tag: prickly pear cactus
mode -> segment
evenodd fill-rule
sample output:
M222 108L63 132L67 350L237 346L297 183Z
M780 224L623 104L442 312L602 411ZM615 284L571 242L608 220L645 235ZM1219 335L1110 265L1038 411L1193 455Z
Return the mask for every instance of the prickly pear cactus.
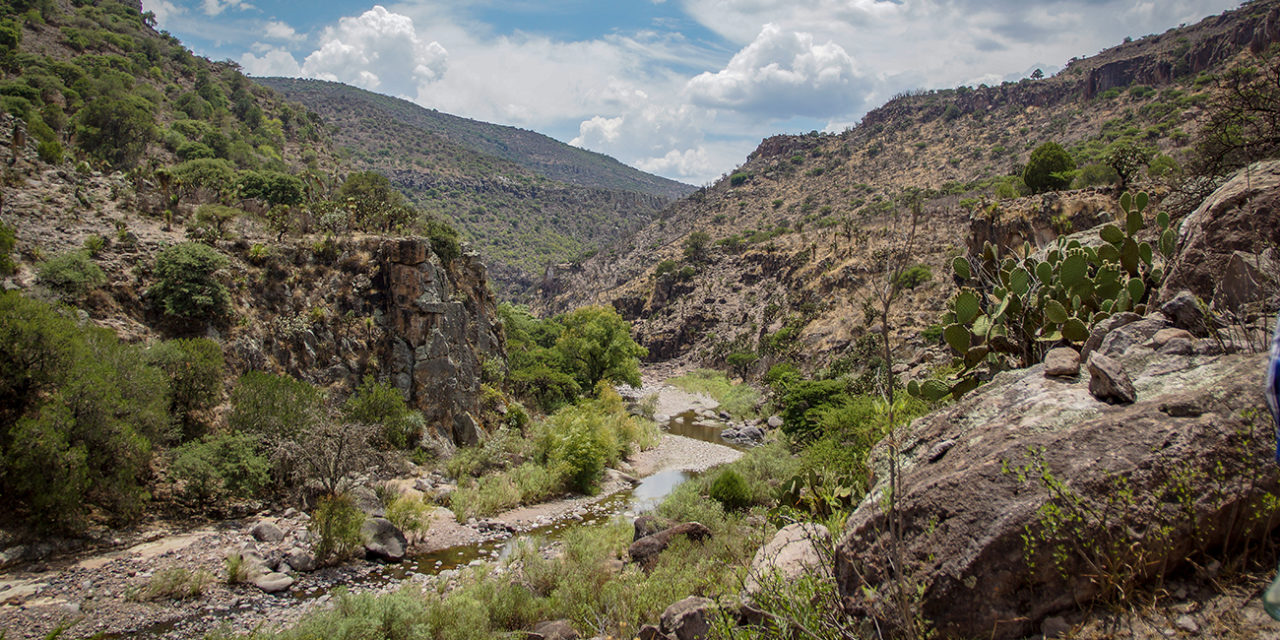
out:
M934 402L949 395L957 399L1000 370L1035 365L1051 347L1087 341L1092 327L1113 314L1129 311L1145 313L1148 299L1164 277L1164 267L1173 254L1177 235L1166 212L1154 216L1159 231L1155 246L1136 237L1146 227L1143 212L1149 202L1149 195L1124 193L1120 200L1123 220L1100 229L1101 244L1091 248L1060 236L1041 261L1034 257L1029 243L1007 256L1001 256L999 248L987 243L975 259L956 257L951 266L963 284L941 320L945 342L956 354L960 372L949 380L910 381L907 392Z

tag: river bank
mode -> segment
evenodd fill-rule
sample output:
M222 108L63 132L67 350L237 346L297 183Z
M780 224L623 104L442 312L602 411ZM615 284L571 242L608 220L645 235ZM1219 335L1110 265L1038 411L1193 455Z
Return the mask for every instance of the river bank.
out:
M435 585L453 580L458 569L493 561L511 547L511 539L530 534L545 536L574 526L634 515L656 503L689 475L736 460L742 452L721 444L666 433L655 448L636 453L608 473L598 495L573 496L510 510L490 518L459 522L452 512L442 507L434 510L428 531L413 542L405 563L385 564L362 561L293 574L294 582L288 591L270 595L251 585L225 583L225 557L255 543L251 530L262 521L276 525L284 537L260 548L283 549L308 546L307 515L292 509L279 513L261 512L251 517L227 520L183 531L160 529L142 535L143 541L115 550L90 552L0 574L0 628L8 640L41 638L62 626L77 637L101 633L111 637L192 638L224 627L238 633L288 625L316 607L328 606L331 591L341 586L350 592L387 592L408 584ZM148 600L138 597L157 574L176 569L205 582L197 598ZM659 398L669 410L689 410L689 400L703 409L710 399L663 392Z

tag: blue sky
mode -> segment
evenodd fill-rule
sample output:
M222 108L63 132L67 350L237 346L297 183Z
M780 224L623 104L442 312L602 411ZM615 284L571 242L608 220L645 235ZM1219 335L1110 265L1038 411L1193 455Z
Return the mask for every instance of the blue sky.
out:
M641 169L694 184L704 184L740 165L763 137L779 133L843 129L899 91L1016 80L1039 67L1051 73L1073 56L1089 56L1124 39L1162 31L1238 6L1237 0L718 0L401 0L397 2L283 2L263 0L142 0L160 24L202 56L238 61L249 75L284 75L336 80L467 117L533 129L569 143L606 153Z

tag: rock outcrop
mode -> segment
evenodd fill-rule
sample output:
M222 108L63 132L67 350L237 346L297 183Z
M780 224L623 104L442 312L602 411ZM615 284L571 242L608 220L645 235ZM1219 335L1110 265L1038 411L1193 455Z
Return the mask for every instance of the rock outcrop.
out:
M825 526L815 523L795 523L782 528L762 547L755 554L744 582L743 593L749 597L758 594L769 580L791 581L808 573L830 576L830 564L831 534Z
M1131 376L1137 402L1126 405L1105 405L1088 392L1088 379L1045 378L1043 365L1001 374L954 405L917 420L903 434L901 489L894 502L905 532L898 543L910 583L922 587L921 613L946 637L1018 638L1038 631L1042 620L1098 598L1114 596L1115 582L1141 581L1163 570L1173 570L1199 552L1265 535L1271 521L1262 499L1278 485L1272 457L1274 440L1261 394L1264 354L1224 353L1209 339L1188 341L1190 355L1168 354L1151 339L1172 322L1158 313L1113 329L1101 339L1096 354L1116 360ZM850 518L835 556L838 587L854 612L872 610L864 586L885 594L892 586L889 554L893 545L880 502L885 490L886 450L876 450L879 483ZM1041 509L1050 504L1082 519L1067 522ZM930 455L940 442L955 441L947 456ZM1067 551L1058 565L1054 551Z
M702 541L712 536L711 532L706 526L696 522L687 522L646 536L632 543L627 551L631 560L647 570L653 566L657 561L659 554L666 549L674 538L682 535L693 541Z
M1280 161L1263 161L1240 171L1212 194L1180 224L1178 256L1169 269L1161 291L1161 301L1169 301L1184 288L1206 301L1234 311L1248 302L1264 302L1273 312L1280 298L1280 269L1277 265L1273 247L1280 246Z

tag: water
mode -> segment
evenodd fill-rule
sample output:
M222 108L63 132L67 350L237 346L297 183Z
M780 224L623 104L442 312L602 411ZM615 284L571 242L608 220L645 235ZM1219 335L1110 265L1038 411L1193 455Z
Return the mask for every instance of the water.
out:
M724 439L720 435L724 427L723 423L717 423L721 426L712 427L698 424L701 419L692 409L674 416L664 428L668 433L729 447L743 452L750 448Z

